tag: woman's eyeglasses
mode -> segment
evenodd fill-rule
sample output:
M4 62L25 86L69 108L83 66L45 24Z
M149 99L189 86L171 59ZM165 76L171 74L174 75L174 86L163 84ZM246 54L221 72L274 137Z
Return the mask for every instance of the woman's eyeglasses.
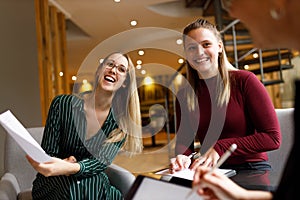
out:
M117 65L112 61L108 61L105 65L105 67L109 69L114 69L112 68L116 67L117 71L120 75L122 75L126 74L127 70L127 69L124 65L120 64L121 65Z

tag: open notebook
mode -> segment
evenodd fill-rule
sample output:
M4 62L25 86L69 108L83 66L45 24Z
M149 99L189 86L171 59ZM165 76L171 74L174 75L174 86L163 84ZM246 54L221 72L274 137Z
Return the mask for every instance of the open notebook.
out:
M166 169L159 171L154 174L162 175L162 179L165 180L172 179L170 178L175 177L190 180L192 181L193 180L194 172L193 170L187 169L183 170L173 173L174 174L169 173L169 169ZM236 175L236 171L232 169L222 169L218 168L216 170L224 174L229 177Z

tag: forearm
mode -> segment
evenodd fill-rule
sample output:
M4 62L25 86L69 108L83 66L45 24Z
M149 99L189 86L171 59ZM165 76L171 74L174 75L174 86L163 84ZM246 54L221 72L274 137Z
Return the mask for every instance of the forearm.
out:
M252 190L246 190L245 194L244 195L240 200L271 200L273 196L271 192L266 191Z

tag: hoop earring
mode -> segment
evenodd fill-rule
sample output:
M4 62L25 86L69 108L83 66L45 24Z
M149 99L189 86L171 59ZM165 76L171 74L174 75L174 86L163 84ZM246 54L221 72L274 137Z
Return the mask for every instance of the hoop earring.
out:
M285 13L284 9L280 8L275 9L277 8L272 8L271 10L270 8L270 13L271 17L275 20L280 20L285 14Z

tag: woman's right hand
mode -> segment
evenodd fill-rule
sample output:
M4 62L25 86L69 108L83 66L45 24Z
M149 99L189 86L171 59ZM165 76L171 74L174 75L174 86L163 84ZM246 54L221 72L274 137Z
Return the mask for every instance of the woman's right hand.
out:
M55 176L64 175L69 176L69 175L77 173L80 169L80 165L76 162L76 158L73 156L71 156L65 159L61 159L53 157L52 156L52 160L48 162L42 163L37 162L30 157L31 156L26 155L26 157L28 161L33 167L33 168L41 174L47 177L51 176Z
M198 187L197 192L198 194L206 197L206 199L226 199L235 200L242 199L247 200L247 199L251 200L255 199L258 200L263 199L265 200L272 199L272 194L267 191L251 190L247 190L238 185L225 175L220 172L216 171L211 172L211 168L200 166L195 171L193 183L193 187Z
M169 169L170 173L175 173L173 172L179 171L184 169L188 169L191 164L191 160L188 156L180 154L175 157L177 158L172 158L170 161Z

